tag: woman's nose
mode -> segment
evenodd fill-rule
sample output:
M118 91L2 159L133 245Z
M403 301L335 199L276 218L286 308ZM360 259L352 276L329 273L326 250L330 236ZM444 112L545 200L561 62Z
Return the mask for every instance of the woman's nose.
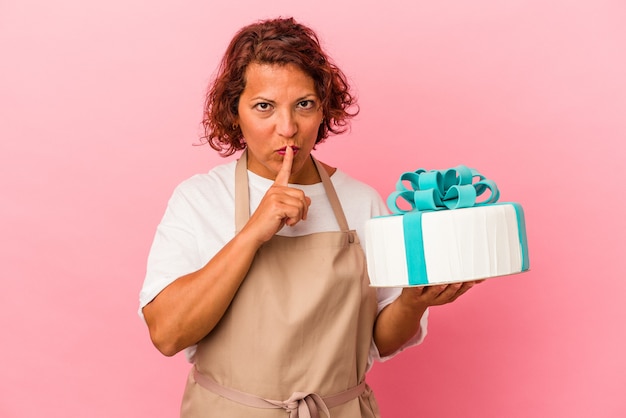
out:
M294 136L297 132L298 128L296 119L294 113L288 110L278 113L277 124L277 130L278 134L284 137L290 138Z

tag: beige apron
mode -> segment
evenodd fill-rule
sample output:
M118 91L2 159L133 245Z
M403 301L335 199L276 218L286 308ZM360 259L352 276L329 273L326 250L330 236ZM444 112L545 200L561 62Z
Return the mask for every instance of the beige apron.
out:
M379 411L373 394L364 381L377 306L375 290L369 287L364 254L355 231L350 230L333 186L324 168L314 160L341 230L296 237L275 236L259 249L248 273L231 304L217 326L198 344L194 366L189 375L181 409L181 417L250 418L303 418L330 415L334 418L379 418ZM242 229L250 215L246 153L237 162L235 196L237 232Z

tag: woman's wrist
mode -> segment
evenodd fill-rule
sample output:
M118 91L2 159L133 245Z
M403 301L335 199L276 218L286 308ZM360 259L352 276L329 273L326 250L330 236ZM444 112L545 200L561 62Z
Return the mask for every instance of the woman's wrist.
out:
M406 316L415 317L413 318L419 320L428 307L427 303L419 298L415 288L405 288L395 302L397 304L397 308L399 312Z

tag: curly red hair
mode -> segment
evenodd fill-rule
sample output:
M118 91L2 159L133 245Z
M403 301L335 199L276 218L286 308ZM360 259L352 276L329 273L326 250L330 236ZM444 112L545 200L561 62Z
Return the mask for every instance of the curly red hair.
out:
M348 128L349 120L358 113L356 98L352 95L345 75L330 59L321 47L316 33L308 27L298 23L292 18L264 20L244 27L234 36L223 57L216 76L207 93L204 109L203 122L205 136L202 138L225 157L247 147L241 131L236 123L239 99L245 87L245 73L249 63L288 65L293 63L313 79L317 94L320 99L324 118L318 132L316 144L324 141L330 133L337 134L345 132Z

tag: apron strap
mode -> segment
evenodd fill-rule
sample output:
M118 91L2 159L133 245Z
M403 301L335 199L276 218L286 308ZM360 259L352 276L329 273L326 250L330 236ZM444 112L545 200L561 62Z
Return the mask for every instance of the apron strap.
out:
M194 380L202 387L225 398L243 405L256 408L267 409L283 409L290 414L288 418L320 418L320 411L324 412L327 417L330 418L330 414L329 409L343 404L351 400L358 398L365 390L367 386L365 381L358 385L347 390L330 396L324 397L312 392L295 392L285 401L270 400L223 386L218 383L210 377L201 373L194 367Z
M328 174L320 162L311 155L311 157L317 169L326 193L327 197L329 200L337 221L342 232L348 232L349 228L348 223L338 197L336 191Z
M247 170L247 148L242 154L237 162L235 172L235 219L236 233L240 232L250 218L250 205L248 181ZM335 189L324 167L311 155L313 161L317 170L341 231L344 232L349 232L349 226Z
M236 233L240 232L250 218L250 204L247 171L247 148L242 154L237 162L235 172L235 219Z

